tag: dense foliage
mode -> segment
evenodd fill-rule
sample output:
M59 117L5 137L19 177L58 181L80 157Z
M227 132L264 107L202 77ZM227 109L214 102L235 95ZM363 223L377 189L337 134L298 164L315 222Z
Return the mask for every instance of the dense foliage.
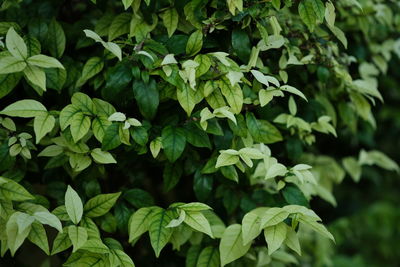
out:
M399 168L396 163L377 148L399 156L391 141L399 134L400 125L393 123L400 113L396 103L400 98L395 88L399 83L398 67L400 55L400 7L398 1L362 0L260 0L96 0L57 1L53 0L3 0L0 8L0 251L3 263L30 266L139 266L285 266L295 264L307 264L311 266L350 266L370 264L395 264L397 258L391 242L378 248L359 250L356 259L346 256L348 250L373 240L390 239L400 216L396 206L389 203L397 196L392 181ZM364 184L365 192L356 189L361 178L371 180L388 192L386 200L374 204L376 189ZM329 232L317 213L331 222ZM387 229L383 236L371 234L378 228ZM353 195L353 205L343 205L342 200L348 200ZM337 203L342 213L334 213ZM335 185L346 184L334 192Z

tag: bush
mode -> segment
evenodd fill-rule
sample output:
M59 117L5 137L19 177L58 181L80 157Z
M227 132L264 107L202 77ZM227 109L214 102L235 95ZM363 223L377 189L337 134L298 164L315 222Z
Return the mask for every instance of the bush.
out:
M399 172L398 164L376 148L386 145L375 143L374 132L384 120L376 122L372 105L381 105L383 98L378 88L379 84L398 86L396 73L381 82L382 74L387 74L393 55L400 56L400 23L399 6L395 1L353 0L330 1L320 0L283 1L213 0L181 0L63 1L3 0L0 9L0 99L0 225L1 255L6 264L66 266L135 266L210 266L280 266L299 264L318 266L356 264L344 256L346 246L360 246L355 240L347 244L343 240L355 224L362 224L365 212L354 217L334 211L337 201L333 192L335 186L344 182L337 192L341 201L350 179L358 183L361 177L379 177L385 174L376 167ZM392 205L372 201L373 208L367 216L387 218L387 229L394 228L399 218ZM332 234L322 223L317 213L331 221ZM333 256L335 236L339 246L338 256ZM381 223L371 220L366 229L373 229ZM361 250L361 265L366 262L363 257L370 252Z

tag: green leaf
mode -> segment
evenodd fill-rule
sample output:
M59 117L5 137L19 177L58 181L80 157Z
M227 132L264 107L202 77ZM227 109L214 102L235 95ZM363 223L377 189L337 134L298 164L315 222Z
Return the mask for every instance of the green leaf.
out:
M170 162L174 162L180 157L183 152L185 148L186 142L186 138L182 129L177 127L172 126L168 126L163 129L162 134L162 144L165 154L167 158Z
M85 204L84 208L85 216L90 217L98 217L103 215L107 213L115 204L121 193L119 192L117 193L103 194L96 196L92 198Z
M299 96L303 98L304 100L308 101L304 94L299 90L292 86L286 85L284 85L280 87L281 90L286 91Z
M36 212L33 214L34 218L42 224L45 224L51 226L55 228L60 232L62 232L62 225L60 221L57 216L56 216L51 213L46 211L47 212Z
M196 147L202 147L211 149L211 145L208 134L207 133L198 128L194 123L189 123L184 125L185 135L187 142Z
M198 53L201 49L203 45L203 34L201 30L197 30L191 34L188 40L186 47L186 52L187 56L192 56Z
M28 236L31 229L31 225L30 225L21 231L19 230L18 223L17 221L19 216L24 213L18 212L16 212L11 215L6 224L6 228L5 230L7 237L7 244L11 252L11 256L15 256L14 255L17 250L22 244L26 238Z
M307 26L311 32L314 31L315 25L316 27L317 16L314 10L313 0L303 0L299 3L298 10L300 17Z
M50 68L45 70L46 76L46 84L47 88L53 89L59 92L61 91L67 79L67 73L65 69L54 68Z
M93 253L104 254L105 254L109 253L109 249L101 240L95 239L90 239L86 241L83 246L80 247L80 249L89 251Z
M38 54L40 55L35 55L28 58L27 61L28 64L43 68L57 68L64 69L63 65L56 59L55 58L44 55Z
M79 112L77 113L76 113L72 116L71 121L70 128L72 137L75 143L77 142L85 136L88 132L91 124L90 117L85 115L84 114L83 112Z
M9 94L15 87L19 82L21 77L22 77L21 73L12 73L10 74L6 74L4 75L0 74L0 99Z
M94 104L91 98L87 95L83 93L79 92L78 92L74 94L71 99L72 104L80 108L82 112L92 114L96 114L96 109Z
M330 239L335 242L335 238L333 236L326 228L323 224L319 223L313 218L306 216L302 215L298 220L306 226L310 228L314 231Z
M241 224L233 224L226 228L221 239L219 247L221 265L222 267L231 262L241 257L246 254L249 249L251 244L243 245L243 241L241 229Z
M65 50L66 43L66 39L65 34L62 27L57 21L53 19L50 23L48 27L47 36L47 40L46 45L51 55L56 58L61 58Z
M262 229L269 226L273 226L281 222L282 222L289 216L289 212L281 208L269 208L262 216L261 218L260 229Z
M0 110L0 114L9 116L14 117L19 117L28 118L42 115L47 113L47 110L45 106L36 100L27 99L25 100L20 100L9 105L1 111Z
M287 225L283 222L273 226L266 227L264 230L264 236L266 241L268 245L268 254L270 255L278 249L280 248L283 242L286 238L287 232Z
M54 116L53 116L48 113L42 113L36 116L35 115L34 124L34 130L36 138L36 144L38 144L43 137L53 129L55 124L55 120Z
M134 0L122 0L124 7L125 10L127 10L132 4Z
M250 40L245 30L239 29L234 29L232 32L232 47L236 54L243 63L247 63L249 61L251 50Z
M241 112L243 104L243 93L238 83L232 86L230 82L227 78L224 78L219 81L219 86L221 90L222 93L226 99L233 113L238 114Z
M79 196L75 190L70 186L68 184L68 187L65 196L65 206L68 214L71 220L74 224L78 224L80 221L82 217L83 211L83 205L81 200Z
M167 30L169 38L170 37L171 37L177 28L179 19L179 17L178 13L175 8L170 8L161 14L161 17L163 21L163 23Z
M118 258L120 265L118 266L125 267L135 267L135 266L132 260L124 251L118 249L114 249L110 252L117 258Z
M131 13L122 13L120 14L114 18L109 28L109 32L108 37L109 35L109 40L111 41L120 36L129 32L130 28L131 20L133 20L132 15Z
M114 123L107 127L107 128L104 134L104 136L102 140L102 150L105 151L113 149L117 147L121 144L121 141L119 135L119 125L118 123Z
M38 87L43 91L46 91L46 76L44 70L41 69L41 68L31 65L27 65L27 67L23 70L25 78L34 85Z
M206 234L213 238L213 234L212 233L210 224L204 215L199 211L186 211L186 216L184 220L185 223L192 228L198 231Z
M69 239L68 229L66 226L64 229L63 227L63 232L59 232L53 242L53 246L52 248L51 255L54 255L67 249L72 245L70 238Z
M70 125L75 114L81 112L80 108L74 105L70 104L69 104L61 110L59 118L60 126L61 130L63 131Z
M68 227L68 236L70 239L72 243L73 247L73 252L77 251L79 249L86 243L88 236L87 231L85 228L78 226L72 225Z
M242 222L242 235L244 244L247 244L257 237L261 232L260 226L261 222L261 217L265 212L268 208L264 208L262 207L253 210L249 212L243 217Z
M3 180L0 184L0 196L8 200L18 201L22 201L31 200L35 198L23 187L17 183L9 179L0 176L0 181Z
M301 256L301 250L300 246L299 239L296 233L291 227L287 226L286 225L287 231L287 233L285 241L284 241L287 246Z
M100 116L95 118L94 118L91 125L92 125L92 130L95 137L99 142L102 142L107 129L112 123L106 118L108 117Z
M163 173L163 177L164 189L166 193L175 187L179 181L183 173L183 169L179 162L174 162L176 163L167 163L164 169Z
M44 228L40 223L34 222L31 226L31 230L28 236L28 240L35 244L40 248L48 255L50 255L48 240L45 229Z
M305 1L310 1L312 2L312 6L315 13L319 21L319 22L323 22L323 21L325 14L325 7L322 1L320 0L307 0Z
M183 86L183 88L179 89L177 89L177 98L179 102L179 103L186 112L188 117L190 116L196 104L195 99L195 91L190 88L188 87L190 86Z
M93 57L89 59L85 64L82 71L82 74L77 84L79 86L83 85L86 81L93 77L97 74L103 69L104 65L104 64L103 60L99 57Z
M253 113L248 112L246 115L246 123L249 131L255 142L258 142L268 144L275 143L281 141L282 141L282 137L278 129L270 123L268 121L256 119Z
M239 162L239 158L238 154L234 155L233 155L229 153L222 153L218 156L217 161L215 167L215 168L219 168L225 166L233 165Z
M7 33L6 38L6 46L9 52L15 57L19 59L26 59L28 54L27 51L27 47L22 37L17 34L13 27L10 27L10 28Z
M159 102L159 93L157 89L155 80L151 79L147 84L142 81L135 81L133 84L133 92L141 113L145 118L150 119L154 118L156 114L158 108Z
M172 228L168 228L166 227L170 222L173 219L169 211L165 210L161 208L155 207L153 210L152 216L149 223L149 233L151 245L155 253L157 258L159 257L160 253L163 248L168 242L172 234Z
M129 221L129 242L131 242L139 237L144 233L149 230L150 224L150 220L153 215L153 213L154 209L150 207L143 207L145 208L141 208L134 213L132 215Z
M103 152L100 148L96 148L91 151L91 155L95 162L102 164L106 164L117 163L113 156L108 152L104 151Z
M12 73L19 72L23 71L26 67L27 66L24 60L11 56L0 57L0 74L8 74Z
M219 252L217 248L216 247L208 246L202 250L198 257L197 264L195 267L219 267L220 261L219 263L220 257Z

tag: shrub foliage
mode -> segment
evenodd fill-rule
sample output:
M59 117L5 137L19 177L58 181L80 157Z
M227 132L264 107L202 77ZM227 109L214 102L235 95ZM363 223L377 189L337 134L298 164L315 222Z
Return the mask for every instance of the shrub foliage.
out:
M372 131L377 127L371 106L384 100L378 90L378 75L386 73L390 59L395 54L400 55L400 42L391 37L400 26L399 8L395 1L353 0L328 1L322 0L179 0L65 1L3 0L0 9L0 126L0 223L1 257L11 257L29 248L29 241L66 266L129 266L149 264L171 266L211 266L283 266L304 261L313 262L309 249L302 253L302 244L324 239L336 240L309 205L310 199L319 198L336 206L333 188L347 176L358 182L362 176L362 166L373 165L389 170L398 170L398 165L379 150L352 151L344 157L334 156L339 147L328 148L324 144L338 137L346 141L335 145L359 142L364 128Z

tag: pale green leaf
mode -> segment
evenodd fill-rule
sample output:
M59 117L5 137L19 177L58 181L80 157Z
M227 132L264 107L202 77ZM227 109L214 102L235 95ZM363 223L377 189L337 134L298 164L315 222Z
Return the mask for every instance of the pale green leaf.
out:
M278 249L280 248L286 238L287 230L287 225L283 222L273 226L266 227L264 230L264 236L266 241L268 245L268 254L270 255Z
M1 111L0 110L0 114L9 116L14 117L19 117L28 118L38 116L45 114L47 114L47 110L45 106L36 100L27 99L25 100L20 100L11 104L6 107Z
M45 224L51 226L55 228L60 232L62 232L62 226L60 221L57 216L56 216L49 212L35 212L33 215L34 218L42 224Z
M39 55L35 55L27 59L27 63L30 65L32 65L43 68L57 68L64 69L63 65L55 58L40 54Z
M186 53L188 56L192 56L196 54L201 50L203 43L203 34L201 30L197 30L190 35L186 46Z
M8 74L12 73L19 72L23 71L27 65L26 64L24 60L11 56L7 56L5 57L1 57L0 64L0 74Z
M73 247L73 252L74 252L81 248L86 242L88 238L87 230L83 227L72 225L68 227L68 236L72 243Z
M27 47L22 37L18 35L18 33L13 29L15 28L11 27L10 28L7 33L6 38L6 46L9 52L15 57L19 59L26 59L28 55L27 51Z
M65 196L65 206L68 214L71 220L74 224L78 224L80 221L82 217L83 211L83 205L81 200L79 196L75 190L70 186L68 184L68 187Z
M95 162L102 164L106 164L117 163L113 156L108 152L104 151L103 152L100 148L96 148L92 150L91 155Z
M36 138L36 144L38 144L43 137L53 129L55 124L55 120L54 116L53 116L48 113L42 113L36 116L35 115L34 124L34 130Z
M261 232L260 226L261 220L261 216L268 208L261 207L253 210L245 214L245 215L242 220L242 229L243 245L247 244L257 237Z
M39 87L41 90L46 91L46 76L44 70L36 66L31 65L27 65L25 69L23 70L25 78L35 86Z
M131 242L142 235L144 233L149 229L150 224L150 220L153 214L153 209L149 207L144 207L146 208L141 208L134 213L132 215L129 221L129 242Z
M200 232L202 232L208 235L212 238L213 238L213 234L212 233L210 224L204 215L199 211L187 211L186 214L184 221L187 225L196 230Z
M219 247L221 265L222 267L231 262L241 257L246 254L249 249L251 245L250 243L243 245L243 241L241 229L241 224L233 224L226 228L221 239Z

